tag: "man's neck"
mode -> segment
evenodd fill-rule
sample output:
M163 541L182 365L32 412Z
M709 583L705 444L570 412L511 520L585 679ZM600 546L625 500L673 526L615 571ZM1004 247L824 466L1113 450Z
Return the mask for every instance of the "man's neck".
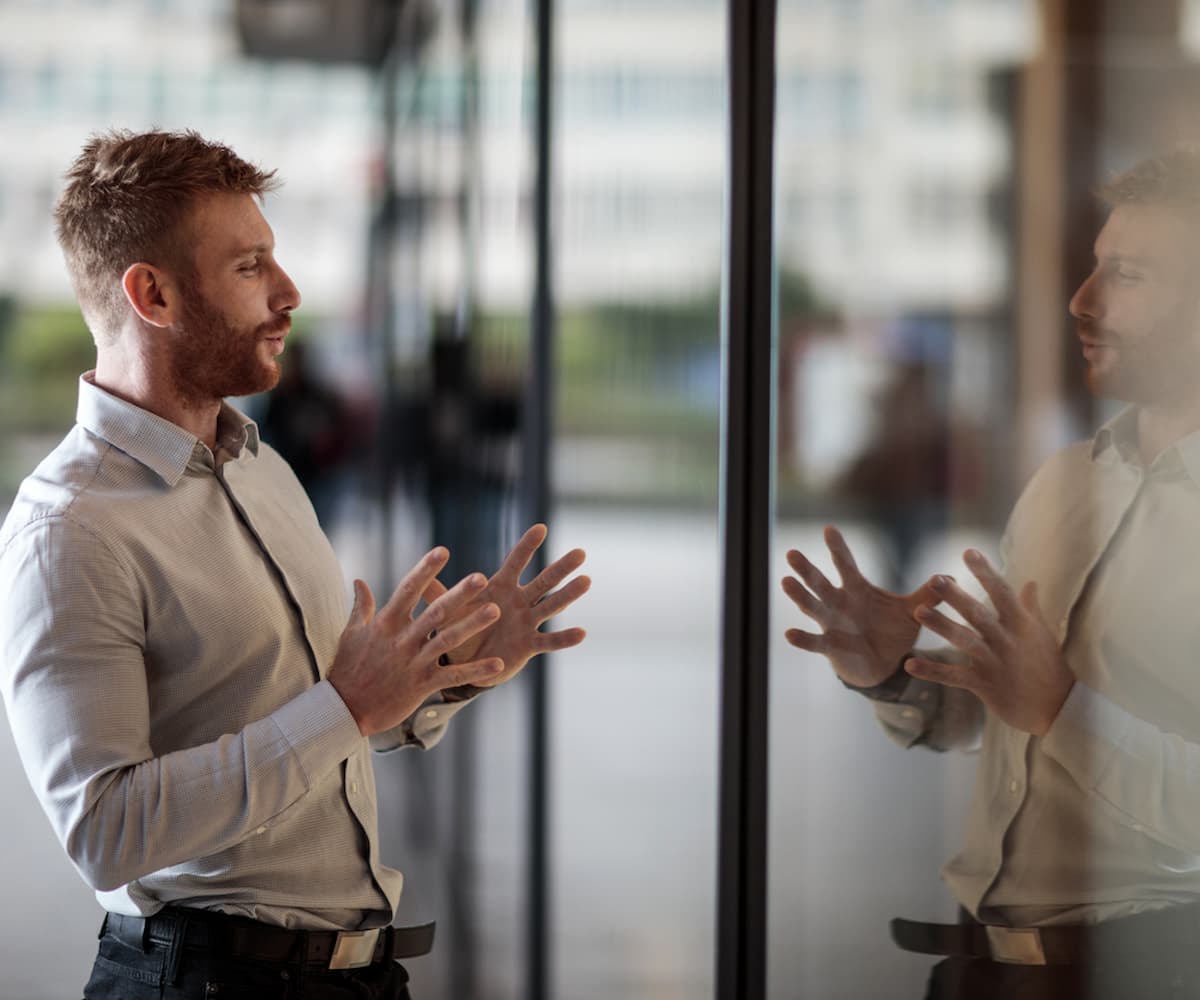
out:
M1138 444L1143 463L1147 467L1165 450L1186 436L1200 429L1200 397L1177 404L1138 406Z
M221 399L192 404L173 389L169 371L149 357L139 355L131 356L115 348L99 350L93 381L99 388L173 423L199 439L215 452L218 417L221 407Z

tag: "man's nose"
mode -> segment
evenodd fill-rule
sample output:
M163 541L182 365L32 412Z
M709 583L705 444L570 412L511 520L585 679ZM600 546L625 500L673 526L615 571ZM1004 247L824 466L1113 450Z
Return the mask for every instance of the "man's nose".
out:
M295 309L300 305L301 299L300 292L286 271L276 264L277 275L276 286L273 292L271 306L274 312L289 312Z
M1068 306L1070 314L1075 318L1080 320L1091 319L1098 319L1103 313L1097 286L1097 271L1092 271L1084 280L1077 289L1071 299Z

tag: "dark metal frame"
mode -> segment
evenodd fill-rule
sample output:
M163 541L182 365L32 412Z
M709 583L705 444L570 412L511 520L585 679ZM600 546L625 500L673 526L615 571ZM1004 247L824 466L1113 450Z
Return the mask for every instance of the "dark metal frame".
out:
M767 889L769 548L773 515L772 477L774 372L772 335L774 274L772 218L776 6L774 0L727 0L729 133L724 314L723 443L721 523L723 538L720 794L715 995L722 1000L761 998L766 994Z
M532 308L527 384L523 410L522 471L522 519L525 524L547 521L550 508L549 448L553 401L552 377L555 316L552 282L551 207L551 141L553 74L553 0L535 0L536 71L534 232L535 238L535 283ZM531 1000L547 1000L552 976L550 937L551 884L549 774L549 713L548 662L543 662L528 674L530 718L527 884L527 997ZM531 572L538 573L544 567L544 553L539 549Z

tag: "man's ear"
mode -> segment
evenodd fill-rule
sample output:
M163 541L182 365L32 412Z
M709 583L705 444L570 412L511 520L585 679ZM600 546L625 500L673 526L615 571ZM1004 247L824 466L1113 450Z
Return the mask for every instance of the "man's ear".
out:
M145 322L156 327L166 327L176 321L177 296L169 277L161 268L142 262L129 265L122 278L122 288L127 299L136 314Z

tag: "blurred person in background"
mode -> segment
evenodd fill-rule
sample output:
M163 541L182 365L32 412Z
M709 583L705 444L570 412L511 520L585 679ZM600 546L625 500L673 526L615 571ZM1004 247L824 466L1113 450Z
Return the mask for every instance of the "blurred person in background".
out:
M1038 470L1012 512L1002 544L1003 570L972 549L963 558L989 599L975 600L950 576L936 575L909 595L886 591L865 580L841 534L831 526L824 535L840 580L836 586L802 552L789 551L784 591L821 631L787 630L791 645L827 656L842 683L871 699L887 733L900 745L981 750L964 845L942 872L963 913L957 926L894 920L893 937L907 950L947 956L931 971L930 998L1180 998L1200 995L1200 717L1200 338L1200 150L1179 149L1135 165L1100 192L1111 213L1095 241L1095 265L1070 302L1091 393L1130 404L1088 440L1057 453ZM940 651L913 651L920 625L949 643Z
M538 626L588 590L580 549L559 558L525 586L519 577L546 536L543 525L529 529L491 579L473 572L448 590L435 579L449 555L437 547L420 560L381 608L361 579L349 613L339 564L293 471L225 399L273 387L299 293L275 257L273 234L259 207L275 178L192 132L94 136L71 168L56 210L58 233L81 309L97 345L97 367L80 378L77 425L25 482L0 532L0 680L11 726L28 776L64 848L107 912L86 998L253 996L408 998L407 972L395 959L428 951L432 928L392 928L403 877L379 861L376 795L368 748L432 747L466 700L514 676L533 655L582 642L582 629L542 633Z
M280 454L305 489L323 529L328 532L332 527L342 484L341 475L366 427L357 426L351 411L335 388L320 378L314 369L311 357L303 340L298 340L291 345L278 383L266 398L258 425L261 438Z

